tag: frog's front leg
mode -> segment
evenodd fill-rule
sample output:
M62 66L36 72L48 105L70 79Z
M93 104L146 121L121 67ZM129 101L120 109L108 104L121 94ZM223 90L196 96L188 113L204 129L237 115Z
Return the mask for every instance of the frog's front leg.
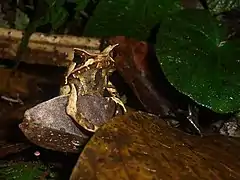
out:
M94 125L87 120L82 113L78 111L77 104L78 98L79 96L77 92L76 88L74 84L70 84L71 88L71 89L67 105L66 109L66 113L81 126L85 129L91 132L95 132L98 128L98 127Z
M125 114L127 111L126 107L125 107L124 103L120 98L120 96L116 90L116 89L113 84L109 81L108 80L107 89L108 91L111 96L110 98L115 102L115 103L120 105L124 111Z
M70 86L68 82L68 78L69 76L76 66L76 63L75 62L71 62L68 68L64 78L65 78L64 85L60 87L60 91L59 94L62 95L68 95L70 92Z
M69 66L66 73L65 78L65 85L68 84L68 78L69 76L75 68L76 67L76 63L74 62L72 62Z
M70 88L69 84L67 84L60 87L59 95L69 95L70 93Z

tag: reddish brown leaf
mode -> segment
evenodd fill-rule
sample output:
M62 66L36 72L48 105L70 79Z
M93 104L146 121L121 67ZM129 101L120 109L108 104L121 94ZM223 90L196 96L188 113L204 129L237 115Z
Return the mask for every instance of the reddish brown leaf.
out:
M155 114L159 114L164 116L169 115L172 111L172 104L162 95L158 92L151 81L153 76L150 71L149 65L152 52L152 47L145 42L141 42L121 36L115 37L109 39L110 44L114 44L118 43L120 45L115 48L115 52L116 56L114 58L116 62L117 69L131 88L140 101L147 111Z

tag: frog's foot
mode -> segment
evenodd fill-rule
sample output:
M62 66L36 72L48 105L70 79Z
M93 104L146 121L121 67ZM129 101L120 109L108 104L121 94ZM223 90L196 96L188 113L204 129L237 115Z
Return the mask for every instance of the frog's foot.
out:
M60 89L59 94L62 95L66 95L70 94L71 89L70 91L71 86L70 88L69 84L65 84L67 85L63 85Z
M76 119L75 120L81 127L90 132L94 132L93 133L97 131L99 127L89 122L89 120L84 117L85 116L80 113L79 112L76 116Z
M125 114L127 111L127 110L123 102L118 98L113 96L114 97L110 97L115 103L121 106Z
M65 78L65 85L68 84L68 78L69 76L75 68L76 67L76 63L74 62L72 62L69 66L66 73Z

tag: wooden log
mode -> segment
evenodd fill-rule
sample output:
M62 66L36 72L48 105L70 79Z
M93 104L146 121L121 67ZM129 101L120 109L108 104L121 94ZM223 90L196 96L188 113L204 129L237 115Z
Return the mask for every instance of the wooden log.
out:
M73 48L81 48L87 51L94 52L99 52L100 43L100 39L87 37L80 37L65 35L49 35L41 33L34 33L30 38L28 46L23 55L23 61L30 64L42 64L60 66L67 66L73 59L74 55ZM0 28L0 58L3 59L15 60L16 53L23 36L23 31L16 30L14 29Z

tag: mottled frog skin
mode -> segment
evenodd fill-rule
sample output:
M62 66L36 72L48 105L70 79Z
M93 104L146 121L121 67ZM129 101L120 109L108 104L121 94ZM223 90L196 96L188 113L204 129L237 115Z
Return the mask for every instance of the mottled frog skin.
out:
M76 53L80 55L81 59L80 63L73 62L69 67L67 73L65 77L65 85L62 89L61 94L69 94L69 98L68 103L66 109L67 114L73 118L78 124L88 131L95 132L103 122L100 121L108 121L104 117L108 118L116 115L117 114L122 114L122 110L126 111L125 107L121 101L117 96L116 90L112 88L112 85L108 79L109 75L115 70L115 63L113 59L110 55L110 53L118 44L114 45L110 45L100 53L92 54L83 50L79 49L74 49ZM101 112L96 112L96 106L92 113L93 113L97 116L98 113L102 118L89 119L84 116L92 112L83 112L85 108L84 107L81 102L81 98L84 96L90 96L94 97L91 102L94 109L94 103L105 107L98 108ZM111 87L111 89L116 91L110 91L108 87ZM122 108L119 107L119 104ZM92 108L88 108L88 110Z

